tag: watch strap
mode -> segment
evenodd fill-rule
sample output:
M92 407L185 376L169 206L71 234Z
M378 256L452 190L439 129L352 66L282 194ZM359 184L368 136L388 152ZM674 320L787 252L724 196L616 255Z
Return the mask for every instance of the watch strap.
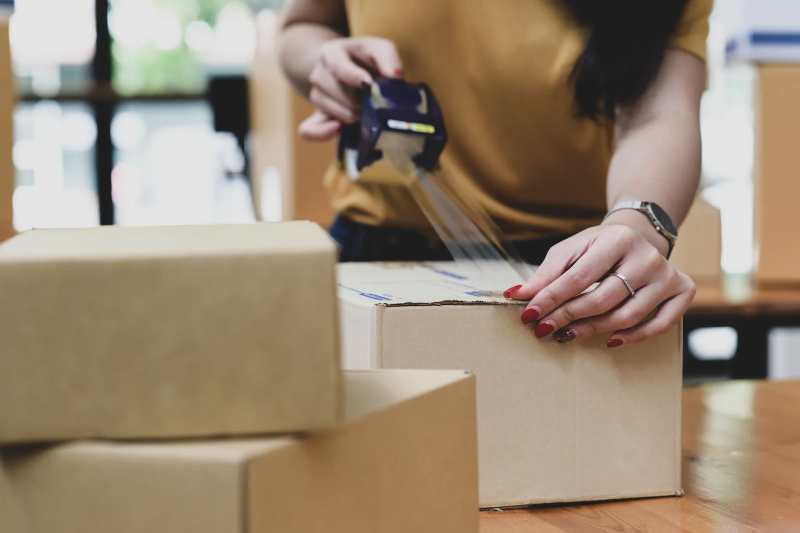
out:
M626 210L633 210L638 211L646 215L655 228L668 242L669 247L667 256L667 260L670 257L677 239L677 235L673 235L666 231L654 216L649 208L650 202L640 201L625 201L617 204L608 212L604 218L604 220L617 211Z
M621 202L616 205L608 212L604 218L607 218L614 213L618 211L625 210L634 210L646 213L647 209L647 202L639 201L624 201L626 202Z

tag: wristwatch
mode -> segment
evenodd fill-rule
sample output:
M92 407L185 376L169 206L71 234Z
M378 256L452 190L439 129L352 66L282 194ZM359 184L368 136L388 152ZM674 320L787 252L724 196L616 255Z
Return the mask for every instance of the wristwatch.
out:
M678 237L678 229L672 220L662 208L653 202L637 201L626 201L618 204L611 209L605 218L618 211L629 209L638 211L646 215L659 233L666 238L669 244L669 249L667 257L669 259Z

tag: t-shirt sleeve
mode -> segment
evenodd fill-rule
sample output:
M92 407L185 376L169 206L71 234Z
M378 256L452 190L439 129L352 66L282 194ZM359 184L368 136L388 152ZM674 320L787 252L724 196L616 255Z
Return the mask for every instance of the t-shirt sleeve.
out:
M696 56L705 61L706 57L706 43L709 31L709 19L713 6L714 0L690 0L677 30L671 39L668 46L686 51Z

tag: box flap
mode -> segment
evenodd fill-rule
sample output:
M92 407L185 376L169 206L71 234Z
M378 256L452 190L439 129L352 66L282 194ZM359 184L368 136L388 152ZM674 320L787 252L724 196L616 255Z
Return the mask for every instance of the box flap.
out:
M467 304L488 305L522 305L522 303L507 300L502 296L508 285L499 286L497 281L483 279L476 274L468 271L451 262L410 263L352 263L342 264L338 266L339 292L340 298L354 304L368 306L461 305ZM387 276L387 270L391 270L391 276Z
M276 223L242 225L143 227L106 227L54 230L30 230L0 245L0 262L41 261L82 261L199 256L204 257L236 254L241 255L287 252L295 253L304 251L329 253L334 250L333 242L323 229L311 222Z

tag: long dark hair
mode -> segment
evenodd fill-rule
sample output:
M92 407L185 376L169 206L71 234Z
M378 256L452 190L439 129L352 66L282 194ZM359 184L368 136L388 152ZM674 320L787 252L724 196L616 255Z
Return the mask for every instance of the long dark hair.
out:
M597 120L604 118L614 121L617 107L636 103L656 78L661 67L669 38L677 29L689 0L561 0L572 12L580 24L588 28L590 32L587 44L574 66L571 76L575 102L579 116Z

